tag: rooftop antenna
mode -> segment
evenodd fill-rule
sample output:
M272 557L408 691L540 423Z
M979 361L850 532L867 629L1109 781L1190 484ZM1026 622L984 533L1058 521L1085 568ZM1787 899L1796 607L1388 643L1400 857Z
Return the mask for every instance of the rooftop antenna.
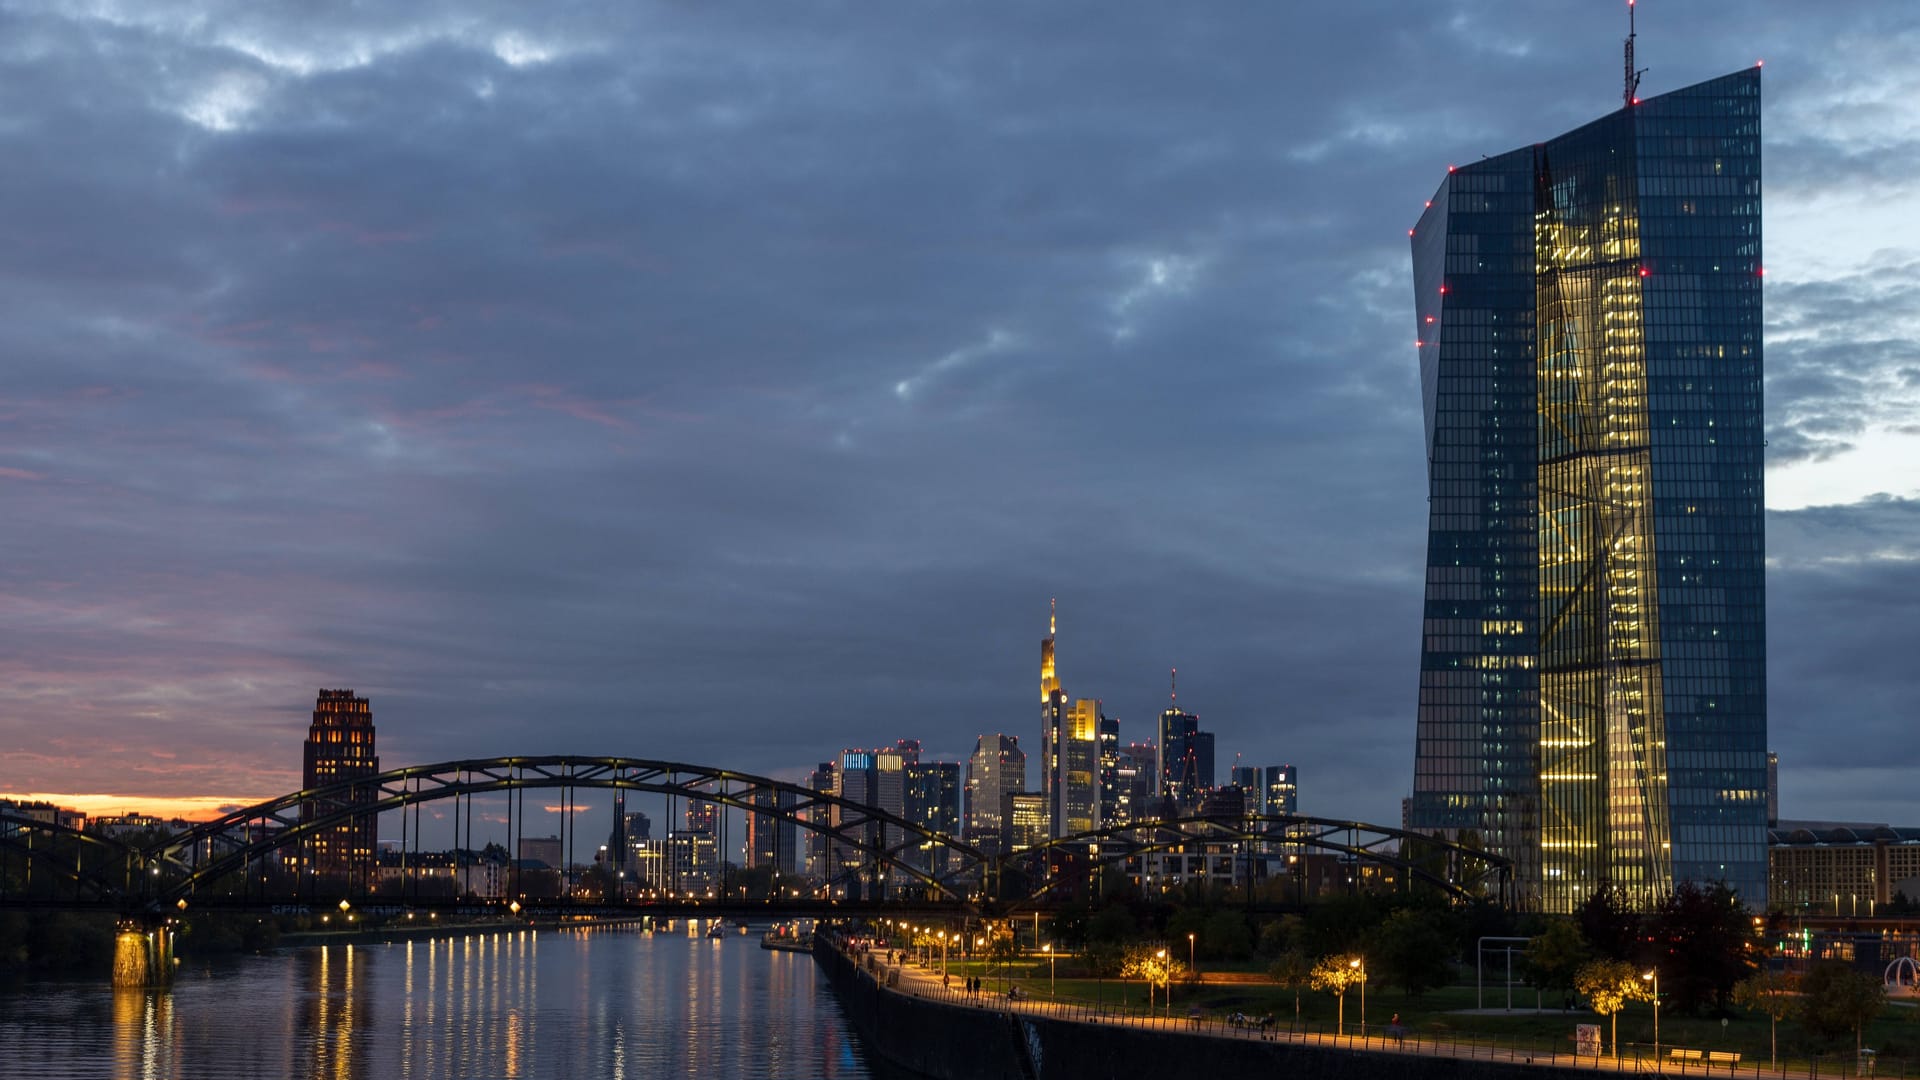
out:
M1056 636L1057 624L1057 598L1050 598L1049 637Z
M1177 667L1170 669L1170 702L1177 704Z
M1648 69L1635 69L1635 22L1636 0L1626 0L1629 11L1629 34L1625 40L1624 51L1624 76L1623 107L1629 107L1638 104L1637 90L1641 76Z

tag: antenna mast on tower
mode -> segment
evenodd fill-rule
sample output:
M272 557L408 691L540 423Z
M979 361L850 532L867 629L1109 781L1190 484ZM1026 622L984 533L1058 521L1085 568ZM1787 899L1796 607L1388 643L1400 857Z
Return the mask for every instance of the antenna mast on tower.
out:
M1177 667L1170 669L1170 702L1177 704Z
M1625 40L1624 49L1624 74L1623 107L1630 107L1638 103L1637 90L1641 76L1647 69L1635 69L1635 20L1636 0L1626 0L1629 11L1629 34Z

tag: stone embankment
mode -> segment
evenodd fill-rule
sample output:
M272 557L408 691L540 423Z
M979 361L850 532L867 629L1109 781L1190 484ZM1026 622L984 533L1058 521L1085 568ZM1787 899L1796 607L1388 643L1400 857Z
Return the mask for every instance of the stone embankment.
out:
M1198 1023L1185 1018L1101 1013L1083 1007L955 992L934 973L884 962L887 954L844 945L824 932L816 936L814 954L856 1030L871 1050L892 1064L937 1080L1111 1080L1126 1077L1151 1077L1155 1080L1214 1080L1227 1075L1312 1077L1316 1080L1554 1080L1636 1069L1636 1063L1558 1055L1551 1058L1451 1044L1381 1038L1358 1040Z

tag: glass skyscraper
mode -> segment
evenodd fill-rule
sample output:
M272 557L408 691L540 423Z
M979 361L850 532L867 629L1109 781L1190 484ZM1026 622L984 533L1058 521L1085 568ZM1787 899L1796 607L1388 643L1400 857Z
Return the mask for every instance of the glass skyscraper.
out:
M1429 534L1414 788L1408 825L1475 841L1514 860L1522 893L1546 911L1571 911L1605 883L1642 905L1657 902L1677 881L1728 882L1751 907L1766 903L1766 738L1761 297L1760 70L1756 67L1633 104L1556 139L1451 169L1411 235L1429 476Z

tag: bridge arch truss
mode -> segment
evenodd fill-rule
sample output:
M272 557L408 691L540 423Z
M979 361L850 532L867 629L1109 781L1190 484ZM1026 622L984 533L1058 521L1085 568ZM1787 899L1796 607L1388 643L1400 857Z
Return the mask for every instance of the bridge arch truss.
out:
M1514 899L1511 860L1479 849L1420 833L1361 822L1296 815L1194 815L1116 825L1051 839L1015 854L1048 864L1058 852L1085 856L1089 874L1125 864L1136 858L1203 845L1228 845L1238 848L1233 857L1248 859L1246 874L1251 878L1251 856L1319 852L1399 871L1405 880L1424 881L1456 901L1492 900L1510 907ZM1067 882L1045 880L1014 902L1032 905L1057 894Z
M711 803L784 822L829 841L829 848L858 855L858 863L836 869L835 880L861 875L873 883L899 873L934 895L961 902L962 880L985 865L989 857L974 846L890 812L794 784L752 774L686 763L629 758L556 755L465 760L410 767L293 793L230 813L168 839L146 853L165 873L165 886L146 898L154 904L171 904L246 868L278 850L296 847L354 822L398 812L405 830L407 815L426 805L453 799L456 823L464 801L469 821L474 797L507 794L509 836L516 820L525 821L520 792L558 790L566 794L564 825L572 820L572 794L581 791L622 791L657 794ZM958 857L959 867L937 874L905 857L910 848L946 849Z

